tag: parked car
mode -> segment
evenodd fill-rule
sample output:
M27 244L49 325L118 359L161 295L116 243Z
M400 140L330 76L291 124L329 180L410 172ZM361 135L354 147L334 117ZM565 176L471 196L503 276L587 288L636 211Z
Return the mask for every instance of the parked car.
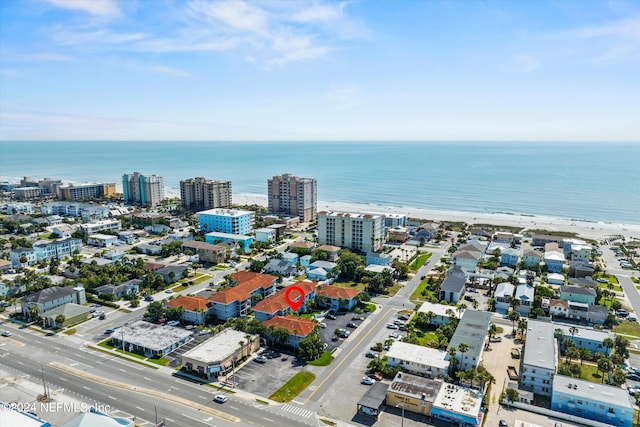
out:
M495 336L490 338L490 342L500 342L502 341L502 337L498 336Z
M375 352L371 351L369 351L364 355L368 358L375 358L379 357L379 354Z
M362 316L355 316L350 320L359 321L363 321L366 319Z
M363 377L360 383L366 385L372 385L374 382L374 380L368 377Z
M348 322L346 326L350 328L354 328L354 329L358 327L359 325L358 323L352 322Z
M399 315L397 318L400 320L405 321L409 320L409 317L405 315Z
M598 278L597 281L597 282L602 283L608 283L610 282L606 279L602 278Z
M13 334L9 331L3 331L1 335L4 337L9 337Z
M318 325L322 328L326 328L327 326L328 325L324 322L322 322Z
M377 373L372 373L368 374L368 377L374 380L378 381L382 381L382 379L383 379L381 375Z
M227 401L227 397L224 395L219 394L214 397L213 401L219 403L224 403Z
M329 319L334 320L338 318L333 314L331 313L327 313L325 317Z
M389 323L386 325L387 329L398 329L398 326L393 323Z
M502 418L499 422L499 427L508 427L508 426L507 422L503 419Z
M257 363L261 363L262 364L266 362L267 360L268 359L264 356L259 356L254 359Z
M177 320L174 320L167 322L167 325L170 326L178 326L180 323L181 322Z

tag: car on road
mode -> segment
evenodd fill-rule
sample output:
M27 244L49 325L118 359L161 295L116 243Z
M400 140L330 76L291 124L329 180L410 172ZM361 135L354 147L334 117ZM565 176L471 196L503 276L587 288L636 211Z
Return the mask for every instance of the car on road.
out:
M387 329L398 329L398 326L393 323L389 323L386 325Z
M104 334L109 335L115 332L115 329L113 328L109 328L104 331Z
M377 373L372 373L368 374L368 377L374 380L378 381L382 381L382 379L383 379L381 375Z
M259 356L254 359L257 363L262 363L260 364L266 363L268 359L264 356Z
M423 274L420 278L421 280L425 280L426 276L424 275Z
M100 319L98 320L104 320L106 319L106 315L105 314L101 314L98 318Z
M9 331L4 331L0 334L4 337L9 337L13 334Z
M370 385L374 384L375 381L372 379L368 377L363 377L360 383L366 385Z
M368 358L378 358L379 356L379 354L375 352L371 351L369 351L364 355Z
M165 293L170 294L172 294L174 291L171 289L167 289L166 288Z
M219 403L224 403L227 401L227 397L224 395L219 394L214 397L213 401Z
M148 295L144 297L144 301L150 302L155 300L154 299L153 296Z
M499 427L508 427L508 426L507 422L503 419L502 418L499 422Z

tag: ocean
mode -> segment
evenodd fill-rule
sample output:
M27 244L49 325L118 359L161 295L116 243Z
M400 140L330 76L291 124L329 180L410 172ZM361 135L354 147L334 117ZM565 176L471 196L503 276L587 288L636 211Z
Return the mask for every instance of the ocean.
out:
M326 202L343 202L374 205L485 213L495 212L552 216L582 220L640 224L640 144L526 143L522 142L506 143L302 142L298 143L260 142L74 142L60 141L16 142L0 141L0 175L4 180L30 176L35 179L46 177L75 182L115 182L121 188L121 174L135 172L164 175L166 189L176 193L181 179L198 176L214 179L231 180L234 194L266 194L267 178L286 173L318 179L318 200Z

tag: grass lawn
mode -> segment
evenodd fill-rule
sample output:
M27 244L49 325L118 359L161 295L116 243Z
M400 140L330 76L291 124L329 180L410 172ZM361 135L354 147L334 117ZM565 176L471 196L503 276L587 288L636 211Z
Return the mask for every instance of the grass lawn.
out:
M346 288L356 289L363 290L363 292L365 288L365 284L356 282L348 281L336 281L331 285Z
M426 253L421 253L421 255L419 256L411 263L410 268L413 271L417 271L420 267L424 265L425 262L431 257L432 253L428 252L424 252Z
M428 347L428 342L432 340L433 340L437 341L437 337L435 333L433 332L426 332L423 337L418 337L419 345Z
M616 285L620 283L619 282L616 276L612 275L613 274L609 274L607 275L603 275L602 277L606 279L611 283Z
M428 284L426 280L420 282L416 289L411 295L409 299L412 300L426 301L430 301L430 298L435 296L435 292L430 292L428 295L424 296L422 294L423 291L427 288Z
M597 366L588 364L583 364L581 370L581 379L592 382L597 383L602 383L602 373L597 371Z
M334 358L330 352L325 351L318 359L308 362L308 364L315 366L326 366L330 364Z
M371 303L367 303L366 306L365 311L369 313L371 313L375 312L376 308L377 308L375 304Z
M637 283L635 284L640 284L640 279L636 278L638 277L632 276L631 278L632 282Z
M72 335L76 333L78 331L74 328L69 329L65 330L62 332L67 335Z
M293 399L307 387L310 383L314 381L316 377L313 373L307 372L300 372L296 374L279 389L274 392L269 398L279 402L287 402Z
M613 284L615 285L612 286L612 290L620 292L622 292L622 290L621 286ZM599 287L604 290L605 289L609 290L609 285L605 284L599 284Z
M618 333L621 334L634 336L640 338L640 325L638 322L626 321L614 327L613 328L614 333Z

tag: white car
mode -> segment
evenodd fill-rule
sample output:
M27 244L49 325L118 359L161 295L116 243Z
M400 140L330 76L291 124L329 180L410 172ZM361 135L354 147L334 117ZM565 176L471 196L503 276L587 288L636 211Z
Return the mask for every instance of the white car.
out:
M367 385L371 385L374 384L375 381L371 378L367 377L363 377L361 381L361 384Z
M218 394L220 395L216 395L213 400L214 401L218 403L224 403L227 401L227 397L224 395Z
M9 331L4 331L0 334L4 337L9 337L13 334Z
M387 329L397 329L399 328L396 324L392 323L389 323L386 325Z

